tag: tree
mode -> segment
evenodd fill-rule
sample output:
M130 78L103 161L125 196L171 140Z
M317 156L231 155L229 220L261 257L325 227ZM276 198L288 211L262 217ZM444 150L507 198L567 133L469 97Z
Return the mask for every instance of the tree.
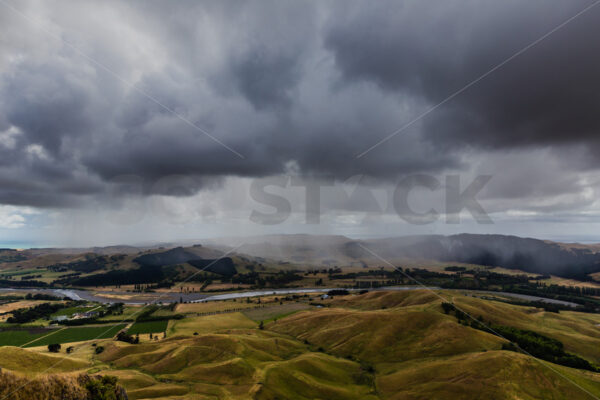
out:
M117 384L117 378L112 376L104 376L100 378L93 378L85 385L89 393L89 399L94 400L111 400L126 399L127 397L123 390Z
M48 345L48 349L50 352L57 353L60 351L61 347L61 345L59 344L53 343L55 344L50 344Z
M120 341L126 342L132 344L140 343L139 342L139 338L137 342L136 343L136 339L132 336L128 334L124 331L122 331L117 334L117 340Z
M259 329L262 330L264 329L264 322L262 321L260 321L259 325Z
M447 302L443 302L442 305L443 310L445 314L449 314L449 312L454 310L455 308L453 304Z

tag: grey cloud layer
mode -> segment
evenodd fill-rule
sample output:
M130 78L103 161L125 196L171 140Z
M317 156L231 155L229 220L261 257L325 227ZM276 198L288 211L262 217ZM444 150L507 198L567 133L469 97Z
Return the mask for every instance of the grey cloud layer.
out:
M439 102L555 28L593 2L587 1L559 2L511 1L470 3L458 1L439 2L437 8L426 2L413 2L400 5L394 2L378 2L375 7L359 3L345 9L335 18L325 38L326 47L334 53L337 64L348 81L360 79L374 82L383 89L424 98L430 105ZM452 101L425 121L423 132L428 139L458 147L469 145L491 148L578 142L584 140L597 140L600 123L597 113L600 103L597 89L600 85L600 50L599 29L600 7L594 7L511 61Z
M600 42L597 7L395 138L358 160L354 157L403 124L585 7L586 1L478 2L374 2L288 3L264 2L161 2L52 4L14 2L14 7L44 22L43 28L3 8L0 16L3 41L0 47L0 203L39 206L74 206L87 197L110 193L111 182L123 175L135 175L144 182L145 193L190 194L229 175L252 177L281 173L294 164L305 174L327 174L343 179L359 173L387 180L407 173L473 169L472 155L482 151L502 152L521 147L552 147L550 154L559 158L562 147L596 142L598 127ZM596 165L594 153L571 150L564 165L573 170ZM242 160L164 108L174 111L245 156ZM187 190L170 192L155 183L173 174L184 180ZM498 199L530 196L525 182L522 190L512 187L489 194ZM59 37L111 70L91 62ZM565 191L580 192L580 185L566 185ZM556 195L556 185L545 185L549 195ZM586 153L587 165L575 161Z

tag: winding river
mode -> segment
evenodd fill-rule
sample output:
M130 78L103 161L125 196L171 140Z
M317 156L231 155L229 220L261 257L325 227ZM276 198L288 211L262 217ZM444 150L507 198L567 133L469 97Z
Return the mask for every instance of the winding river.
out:
M106 303L122 302L126 304L143 304L155 302L169 303L182 301L187 302L203 302L235 299L268 295L281 295L315 293L325 293L331 290L340 288L307 288L285 289L272 289L232 292L218 294L169 292L141 293L106 291L95 292L83 290L71 289L12 288L0 288L0 292L17 294L25 292L35 294L49 294L61 297L67 297L73 300L83 300ZM576 303L516 293L477 290L476 293L510 297L528 301L539 301L573 307L578 307ZM379 291L399 291L425 289L418 286L392 286L373 289ZM469 291L458 289L445 289L468 293ZM426 287L430 290L438 290L438 287ZM138 299L128 301L127 297L134 297Z

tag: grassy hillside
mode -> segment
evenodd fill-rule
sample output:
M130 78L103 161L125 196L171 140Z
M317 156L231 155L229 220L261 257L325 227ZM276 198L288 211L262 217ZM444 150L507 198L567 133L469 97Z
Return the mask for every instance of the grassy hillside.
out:
M272 333L255 329L243 329L219 334L209 333L191 337L179 336L157 342L134 345L119 343L108 343L104 352L97 358L117 369L135 369L141 372L126 375L122 382L128 389L128 393L135 398L143 393L154 392L159 381L167 381L179 387L176 391L208 395L212 393L220 393L217 398L245 398L249 391L260 391L262 387L270 388L259 398L274 398L267 393L278 393L280 377L266 373L273 367L273 371L287 370L288 366L282 362L311 354L307 346L298 341ZM357 371L361 368L356 364L350 363L354 366L347 371L340 367L340 379L332 376L328 385L337 386L344 385L349 380L353 379L351 371ZM319 354L312 356L324 369L330 368L326 364L340 362L332 357ZM318 383L319 378L316 374L317 370L304 372ZM347 368L348 361L343 361L343 367ZM264 376L270 377L263 383ZM362 392L370 390L366 386ZM289 364L290 369L296 364Z
M87 362L64 355L46 354L42 354L15 347L6 346L0 348L0 366L5 369L24 374L30 374L66 372L82 370L90 366Z
M331 353L340 357L349 357L374 363L396 363L424 357L438 357L494 349L500 349L504 340L494 336L461 325L451 318L440 313L428 311L406 310L359 311L338 309L325 309L319 311L299 313L268 325L269 329L279 333L290 335L320 347Z
M388 309L398 307L403 307L423 305L435 303L438 303L442 300L434 292L427 290L409 290L405 291L391 291L387 292L377 291L373 291L362 294L356 295L336 297L328 302L331 306L364 310Z
M600 374L566 368L513 352L499 351L504 339L459 324L456 320L447 319L440 307L441 299L429 291L407 292L372 292L367 294L339 297L322 302L330 308L307 312L302 312L268 325L268 329L300 339L320 348L325 352L371 366L376 372L378 393L382 398L405 399L471 399L476 394L486 398L509 399L568 398L594 398L585 392L590 390L597 397L600 393ZM567 349L593 360L591 356L599 347L594 347L599 315L570 312L550 313L531 307L517 306L460 295L456 292L439 291L440 295L468 308L468 312L503 325L518 326L549 335L553 334L563 340Z
M212 315L201 317L196 317L186 318L182 320L173 320L169 322L169 326L167 332L168 336L177 335L187 335L191 336L195 333L205 333L231 329L255 328L257 324L245 316L241 312L233 313L217 315Z
M127 397L123 389L117 384L113 378L92 377L85 374L63 374L59 375L53 374L32 378L25 377L8 372L0 371L0 398L12 400L80 400L97 399L126 400Z
M432 360L419 360L399 365L396 372L378 378L377 386L383 398L397 400L437 399L442 400L470 400L474 398L505 400L519 399L524 400L551 399L594 399L586 390L596 394L600 393L600 376L596 374L587 374L582 372L559 367L551 367L561 372L560 376L541 362L520 354L502 351L488 351L490 352L465 354L447 358ZM568 378L575 381L581 388L563 378L564 373L569 373Z
M261 400L292 399L303 399L310 400L320 398L345 400L356 399L376 399L374 381L373 376L363 369L356 363L331 357L327 355L318 353L308 353L285 362L274 364L266 368L264 383L257 392L255 398Z
M185 319L169 321L166 339L161 333L158 340L142 336L140 344L131 344L110 339L97 340L95 348L89 343L82 343L73 355L47 353L46 348L26 349L0 346L0 366L17 372L42 371L77 373L89 371L103 375L115 375L127 391L129 399L255 399L264 400L287 399L383 399L522 399L592 399L600 394L600 374L556 365L512 351L500 350L508 341L490 333L461 324L454 314L445 314L440 296L471 313L498 324L532 330L562 341L569 351L594 361L598 355L597 336L600 315L571 312L548 313L534 307L520 306L464 295L457 291L416 291L378 291L340 296L325 300L296 299L262 308L245 310L254 320L240 312L198 316L191 307ZM278 317L261 326L257 321L266 320L272 314ZM323 307L309 306L318 301Z
M600 364L600 314L596 314L562 311L558 313L547 312L531 307L517 306L495 301L487 301L467 296L455 296L453 298L456 305L466 312L474 316L482 316L485 320L500 324L512 326L523 329L532 330L558 340L564 343L566 350L584 356L590 360Z

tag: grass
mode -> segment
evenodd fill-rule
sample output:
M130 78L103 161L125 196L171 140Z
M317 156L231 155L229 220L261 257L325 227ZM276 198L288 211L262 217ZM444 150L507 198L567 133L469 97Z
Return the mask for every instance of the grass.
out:
M32 351L15 347L0 347L0 360L2 360L2 368L25 374L35 374L43 372L49 373L50 369L53 373L65 372L83 369L89 366L87 362L64 355L56 354L42 354Z
M63 316L69 316L73 315L71 314L88 312L93 310L96 311L100 311L102 307L94 306L74 306L76 307L71 307L62 309L57 311L56 313L52 314L52 317Z
M168 320L163 320L160 321L136 322L127 332L132 335L138 334L159 333L166 332L168 324Z
M386 292L372 291L361 295L355 294L344 296L337 296L332 299L324 301L323 303L331 306L356 309L359 310L367 310L390 309L397 307L404 308L418 306L417 308L422 309L432 304L438 304L441 300L434 292L427 290L408 290L406 291L394 291Z
M181 320L170 320L167 334L168 336L179 335L186 335L190 336L196 333L206 333L224 331L234 329L247 329L254 328L258 325L253 321L242 314L242 313L235 313L221 314L198 317L185 318Z
M255 321L260 321L267 322L285 317L299 311L305 310L310 308L309 304L303 303L289 303L281 305L267 306L263 308L259 308L247 310L242 312L245 316Z
M560 341L564 344L567 351L575 353L593 362L600 364L600 330L598 326L600 322L600 314L596 314L565 311L558 313L547 312L532 307L518 306L496 301L487 301L467 296L460 296L453 292L455 304L464 311L474 316L481 316L487 321L503 325L513 326L517 328L531 330Z
M304 399L309 400L319 398L324 398L333 400L368 399L379 399L374 393L372 377L356 363L345 360L341 360L324 354L314 353L307 353L288 361L274 364L266 370L264 383L255 398L259 400L284 399Z
M0 331L0 346L20 346L54 331L49 330L38 330L40 329L31 331L25 330L6 330Z
M29 269L25 270L19 269L14 269L12 270L2 270L0 271L0 275L7 275L16 276L32 274L36 275L40 274L44 272L44 270L36 269Z
M597 327L600 323L600 315L596 314L565 311L558 313L545 312L532 307L512 305L499 301L485 300L471 296L464 295L456 291L439 291L438 294L449 301L453 301L460 309L475 317L481 316L486 320L497 324L510 326L522 329L531 330L563 342L567 351L578 354L586 359L600 364L600 331ZM340 307L358 310L381 310L380 312L399 310L403 312L410 310L418 310L428 313L439 311L438 307L441 300L431 291L418 290L401 292L370 292L366 294L345 296L322 302L332 307Z
M25 377L19 374L13 374L9 372L2 371L0 374L0 398L21 399L51 399L58 398L60 392L60 399L80 399L87 398L89 394L85 387L84 382L81 376L69 375L70 376L60 375L33 377ZM52 394L57 394L56 398Z
M178 304L176 308L176 312L181 313L187 314L192 313L201 313L220 312L232 310L236 310L249 308L253 308L257 306L257 304L251 303L250 304L240 300L235 302L230 300L226 301L212 301L200 303L186 303Z
M539 281L545 283L548 285L557 284L555 285L570 286L581 287L600 288L600 283L596 282L584 282L576 280L558 277L556 276L551 276L551 278L549 279Z
M378 378L377 387L384 398L413 400L428 398L455 400L466 400L474 398L474 392L480 398L535 400L544 398L561 399L593 399L591 396L539 361L525 355L503 351L492 351L483 353L463 354L448 358L428 360L419 360L401 365L396 372ZM568 370L569 378L577 380L596 395L600 395L600 376L589 374L576 370L560 368L562 376Z
M200 398L273 400L278 399L409 399L463 400L477 398L492 398L502 400L550 398L557 399L592 399L562 375L595 394L600 396L600 374L553 365L522 354L500 350L503 340L491 334L459 324L454 316L443 314L440 298L427 291L373 292L361 295L337 296L332 300L323 301L326 307L285 315L307 305L299 303L271 304L259 309L196 317L170 321L167 326L167 337L134 345L112 340L102 340L103 352L95 355L90 344L79 345L73 357L85 352L85 357L65 366L65 372L86 368L94 373L118 376L130 399L175 398L184 400ZM498 323L530 329L549 336L548 331L570 339L569 345L592 353L600 351L594 347L600 315L570 312L546 313L535 309L461 295L457 292L438 291L471 312ZM0 346L0 365L7 369L18 368L42 371L64 357L64 347L59 355L49 353L42 346L34 350ZM258 320L278 319L260 330L257 323L244 313ZM60 337L75 329L108 328L102 327L70 327L53 335ZM150 330L153 322L135 323L132 328Z
M41 338L32 342L27 343L26 347L30 347L45 346L49 344L56 343L60 344L78 342L99 339L104 339L113 337L121 330L125 328L127 324L119 324L115 325L105 325L76 327L71 327L57 331L53 334Z
M442 357L485 350L500 349L504 340L484 332L463 326L448 316L428 310L397 309L391 310L364 311L337 309L323 309L295 314L267 325L267 329L280 333L289 335L323 348L331 354L341 357L365 360L371 363L398 363L410 360L428 357Z
M52 301L36 300L22 300L20 301L16 301L0 305L0 313L5 313L13 311L18 309L29 308L44 303L53 303L51 304L57 303Z
M136 318L142 311L143 306L135 306L127 305L123 307L123 314L113 314L102 317L98 320L107 321L115 321L132 320Z
M156 389L165 388L157 385L156 378L181 385L193 383L189 389L191 398L200 398L199 394L229 399L248 398L248 394L263 374L263 368L274 363L300 356L307 351L306 346L297 341L254 328L238 330L231 334L211 333L188 337L180 336L158 341L132 345L116 342L110 342L105 345L106 350L97 357L102 362L109 363L119 369L125 375L124 386L141 397L157 397L174 394ZM122 371L133 371L128 374Z
M177 314L176 312L172 311L165 307L162 307L160 308L151 314L152 317L171 317Z

